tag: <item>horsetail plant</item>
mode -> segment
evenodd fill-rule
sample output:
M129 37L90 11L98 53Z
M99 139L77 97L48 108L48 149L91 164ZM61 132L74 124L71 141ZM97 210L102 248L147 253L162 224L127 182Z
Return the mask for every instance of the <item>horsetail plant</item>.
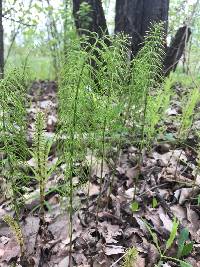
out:
M76 173L75 167L75 163L84 146L81 140L85 140L85 142L91 143L93 154L96 149L98 150L101 156L101 164L100 191L98 200L98 204L100 200L103 178L103 173L105 153L105 140L106 134L110 128L110 118L113 119L114 111L112 104L114 104L111 94L113 89L114 76L114 72L108 69L113 59L117 62L116 57L112 57L115 52L113 47L114 53L108 52L108 47L103 41L97 40L97 42L101 42L102 49L98 50L98 46L87 48L77 52L72 46L72 51L68 52L67 66L63 66L63 72L61 72L60 88L59 92L60 108L59 113L60 115L61 131L65 137L64 146L64 155L67 166L65 173L66 187L67 194L69 195L70 231L70 240L72 240L73 191L74 189L73 182L73 178ZM91 68L90 61L91 57L96 63L97 69ZM101 140L101 147L94 139L94 135L96 140ZM71 259L72 242L70 242L70 257ZM98 85L94 82L93 77L96 77L95 81L98 81ZM88 191L88 197L89 195L89 188L90 182L89 180ZM94 58L94 54L98 54L98 56ZM99 89L94 89L96 85ZM92 53L97 49L96 53ZM88 152L85 150L83 154ZM112 63L112 68L115 66ZM114 118L116 117L116 112Z
M23 204L24 200L23 196L24 192L23 186L27 184L27 175L22 167L26 160L28 153L26 138L26 104L25 100L26 86L26 76L25 72L19 69L14 69L5 75L4 79L0 80L0 129L1 135L0 139L1 143L0 151L4 155L2 159L2 174L4 175L8 192L7 196L9 196L14 210L14 216L6 215L3 218L8 225L15 236L20 248L20 263L22 266L26 266L25 250L24 241L19 221L20 214L20 210Z
M155 138L165 131L165 127L162 125L162 121L165 116L166 111L168 108L170 104L170 100L172 95L172 83L170 78L168 78L160 85L155 94L149 95L148 99L147 108L147 112L146 116L144 133L145 137L145 143L147 147L147 148L151 147L151 143L155 141Z
M60 107L59 112L61 127L61 133L64 137L64 147L63 145L64 162L66 163L65 176L65 192L68 197L69 195L69 237L70 241L69 250L69 266L73 265L72 264L72 245L73 223L73 198L74 190L73 179L75 171L75 162L76 158L80 152L81 146L79 142L83 139L81 137L84 126L83 122L85 118L83 116L81 102L80 98L84 101L85 92L82 90L83 86L82 78L84 77L85 68L86 60L86 55L84 52L76 51L75 48L76 44L71 47L71 51L68 51L67 58L67 65L64 64L62 69L61 76L59 91L59 99Z
M144 145L150 146L149 145L155 134L155 130L161 117L158 117L157 113L161 107L161 100L164 93L162 85L163 78L162 77L162 60L164 53L164 38L163 23L152 25L144 40L144 45L133 60L132 65L132 75L129 87L129 98L125 113L125 123L130 125L131 134L134 138L139 139L139 146L140 152L138 160L138 167L140 171L142 163ZM136 192L136 187L138 182L139 174L138 174L135 180L135 186L134 199ZM131 112L131 120L129 117Z
M145 142L146 136L146 132L149 128L147 116L151 117L156 113L149 108L149 99L151 98L151 90L153 95L152 97L155 101L156 96L159 91L161 81L163 80L162 75L162 60L164 53L164 34L163 25L161 22L160 24L156 24L151 27L145 38L144 45L136 57L133 61L133 71L131 85L131 95L128 106L133 109L132 113L133 127L139 125L139 129L141 138L141 149L142 151ZM153 111L153 114L150 112Z
M23 193L21 189L21 185L26 184L26 175L20 167L26 160L28 152L26 138L26 104L25 100L26 86L26 76L20 69L15 69L6 75L4 79L0 80L0 117L1 145L2 143L0 150L4 153L4 158L2 161L2 165L3 173L5 176L7 186L10 190L11 202L14 207L14 209L17 221L19 220L19 215L20 207L23 201Z
M16 239L18 244L20 247L21 261L23 261L25 254L25 247L24 238L19 224L13 217L9 215L5 215L3 218L4 221L8 224Z
M200 99L200 93L198 88L194 88L190 93L189 92L183 102L183 108L181 117L180 122L180 126L178 134L178 138L184 140L188 137L189 132L190 132L193 120L194 111L197 104Z
M98 222L98 213L103 190L104 181L103 172L106 153L113 140L117 141L117 145L121 140L121 133L127 127L132 136L142 138L140 145L141 152L146 143L150 144L155 137L161 117L156 114L160 111L163 114L169 102L171 92L169 87L162 85L162 79L163 33L163 24L153 26L148 36L146 37L144 46L131 64L127 64L127 39L123 37L117 36L114 38L105 36L103 39L96 39L95 45L90 45L85 42L82 48L76 43L72 45L67 54L66 64L63 65L60 77L59 94L59 112L61 136L63 136L64 142L63 148L64 162L66 163L65 178L65 185L66 195L69 196L70 232L70 246L69 251L70 265L72 262L72 252L73 198L74 191L73 178L78 175L76 168L76 163L81 153L82 158L87 155L87 150L84 141L91 145L92 153L91 162L94 154L100 157L101 163L99 182L99 192L97 200L96 213L96 226ZM87 196L89 199L89 192L90 180L89 178ZM112 180L110 186L109 195L112 191ZM150 95L150 89L155 91Z
M138 255L138 252L136 247L131 247L133 248L128 249L126 253L125 254L123 262L122 267L137 267L136 264L137 259Z
M54 171L57 165L57 163L53 164L49 168L48 160L49 154L53 143L53 139L47 139L45 135L45 115L43 112L39 111L37 114L35 124L35 130L33 140L33 146L30 152L35 162L35 166L34 167L30 167L32 170L34 174L36 179L39 183L40 199L40 224L42 227L45 223L45 191L46 183L48 179Z
M98 40L98 45L94 49L94 50L98 56L94 57L93 55L93 61L95 62L96 68L92 69L93 73L93 76L95 76L96 85L98 85L98 88L93 90L98 93L96 93L96 97L98 100L98 105L96 108L98 120L98 124L95 125L96 130L100 140L101 146L100 144L99 150L101 157L100 176L99 187L99 193L97 201L96 214L96 227L97 229L99 208L102 193L103 185L103 172L105 159L106 145L106 135L111 133L112 129L111 125L111 121L116 118L113 111L115 111L115 103L117 103L113 97L114 89L114 84L116 84L115 90L118 91L117 84L117 80L119 77L117 73L114 69L120 61L118 61L119 57L119 45L113 46L108 46L106 40ZM101 49L98 48L101 47Z

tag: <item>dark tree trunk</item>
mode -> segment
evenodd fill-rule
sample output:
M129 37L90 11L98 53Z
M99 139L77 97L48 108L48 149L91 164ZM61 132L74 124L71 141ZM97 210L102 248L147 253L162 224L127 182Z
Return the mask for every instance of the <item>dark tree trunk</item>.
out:
M85 34L89 36L89 32L93 32L97 33L99 37L102 37L104 34L108 34L108 30L105 17L104 11L102 5L102 1L100 0L73 0L73 13L75 20L75 24L78 31L80 35ZM82 3L87 3L90 9L89 13L84 16L81 18L79 11ZM93 43L93 41L92 36L89 41L91 42L89 43Z
M152 22L153 23L163 21L165 26L165 34L167 38L168 20L169 0L116 0L116 6L115 29L115 33L123 32L131 37L131 48L132 56L135 56L141 47L146 33L149 29ZM179 28L176 34L171 43L170 47L165 46L166 52L166 57L164 60L164 73L167 77L170 72L175 70L178 63L183 54L186 45L188 41L191 34L191 30L185 26L180 28Z
M165 30L167 34L168 20L169 0L116 0L116 5L115 28L115 33L123 32L128 35L132 37L132 44L131 51L133 56L135 56L140 48L144 38L146 31L148 31L150 27L151 23L159 22L161 21L165 22Z
M115 32L116 33L123 32L131 37L131 56L134 57L142 46L143 41L147 31L150 29L151 23L164 22L164 26L166 38L167 38L168 20L169 4L169 0L116 0ZM73 0L73 12L75 19L75 23L80 35L86 30L97 33L100 38L103 34L108 33L104 12L102 6L101 0ZM189 39L191 32L188 27L184 26L184 27L179 28L169 48L167 45L167 41L165 46L166 54L166 58L163 59L164 67L164 75L169 75L170 71L175 70L178 62L182 56L185 46ZM85 19L90 18L87 26L84 25L85 20L81 20L79 15L80 5L84 2L90 5L91 10ZM90 37L89 41L92 45L94 42L91 36L87 33Z
M96 36L92 33L96 33L99 38L103 38L103 36L108 35L108 30L104 12L102 4L102 0L73 0L73 13L75 21L75 25L78 32L80 36L85 35L88 37L88 41L92 46L96 41ZM89 12L85 14L81 14L81 5L86 3L87 4L89 8ZM95 60L91 58L90 63L94 70L98 70L98 67ZM100 87L99 83L95 76L93 72L92 73L93 79L96 85L98 91L101 90ZM95 56L99 58L99 60L101 60L100 56L97 50L94 50L93 52ZM109 41L106 37L105 41L109 46ZM97 46L101 49L101 45L97 42Z
M164 70L165 76L168 76L171 71L175 71L176 68L179 61L182 56L186 45L189 40L191 33L191 29L186 26L182 26L184 27L180 27L176 33L175 37L172 40L170 47L167 48L166 55L164 62Z
M3 24L2 20L3 16L2 5L2 0L0 0L0 79L2 79L4 75L4 44L3 29Z

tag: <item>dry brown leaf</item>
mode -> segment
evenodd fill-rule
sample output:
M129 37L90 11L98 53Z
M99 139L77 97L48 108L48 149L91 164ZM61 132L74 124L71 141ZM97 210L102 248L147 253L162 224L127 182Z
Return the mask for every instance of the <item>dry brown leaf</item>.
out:
M101 222L103 223L99 224L100 228L98 229L99 231L105 239L106 240L106 244L115 244L119 242L115 239L117 236L121 236L123 234L119 231L120 229L119 225L114 225L107 222Z
M116 170L120 175L124 175L126 172L127 171L123 168L119 166L116 168Z
M170 165L175 167L176 168L178 162L180 161L187 162L187 158L185 154L185 151L177 149L178 150L172 150L164 154L160 154L156 152L153 152L152 154L154 158L154 159L162 161L163 166L167 166L169 163L170 161Z
M197 262L194 258L190 257L188 258L187 258L186 262L190 263L192 266L193 267L200 267L200 262Z
M95 185L94 183L90 183L89 186L89 195L90 197L95 196L97 196L99 193L99 186Z
M95 157L96 156L87 155L86 157L87 165L91 167L91 176L95 176L100 178L101 176L104 177L105 177L105 175L109 173L109 168L106 162L104 160L103 165L103 171L102 168L102 160Z
M1 259L4 255L5 254L5 250L1 248L0 249L0 257Z
M123 254L125 252L125 248L123 246L111 245L106 245L105 250L104 248L105 253L107 256L114 255Z
M176 109L175 108L171 108L171 107L166 110L166 115L171 116L176 116L178 113Z
M162 222L165 229L169 232L171 232L173 226L173 222L172 221L167 214L163 213L160 213L159 211L159 216Z
M69 257L67 257L63 259L62 260L58 265L58 267L65 267L69 265Z
M134 194L135 190L135 188L128 188L130 189L126 190L124 196L129 199L133 199Z
M74 260L76 264L76 266L84 266L82 265L86 266L87 262L87 258L85 257L83 253L74 253L73 256Z
M133 267L145 267L145 259L141 257L138 255L136 260L133 264Z
M165 143L163 143L159 144L158 146L156 146L155 150L160 154L164 154L168 152L169 152L170 148L170 145Z
M127 169L126 174L125 172L126 177L130 179L131 180L132 180L138 176L139 174L139 167L137 166L132 168Z
M175 216L176 217L182 222L187 219L186 210L184 208L179 205L173 205L170 207L172 211Z
M179 204L180 204L182 205L185 201L190 199L191 194L193 191L193 189L191 188L182 188L180 191Z
M0 256L0 263L7 262L8 262L12 259L18 257L20 253L20 249L19 246L16 241L14 237L13 238L9 240L9 241L6 245L0 244L0 248L2 256L1 258Z
M189 220L190 224L188 224L188 228L191 234L193 239L198 243L200 243L200 220L198 214L193 210L192 210L190 206L188 206L186 207L187 211L187 219Z
M200 186L200 175L197 175L196 178L196 182L195 180L196 185Z
M45 109L50 108L48 109L55 107L55 104L50 100L42 100L44 101L40 101L40 108Z
M147 267L154 267L157 262L158 258L159 260L159 256L160 256L158 251L154 244L150 243L147 239L143 238L142 237L143 242L143 246L147 251L147 260L148 264Z
M31 167L36 167L37 165L36 164L36 160L33 158L32 158L26 162L28 163L27 164Z

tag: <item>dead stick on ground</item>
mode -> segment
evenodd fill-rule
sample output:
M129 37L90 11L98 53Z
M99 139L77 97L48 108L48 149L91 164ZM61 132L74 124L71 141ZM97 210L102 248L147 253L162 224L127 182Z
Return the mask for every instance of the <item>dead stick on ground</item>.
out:
M113 263L110 267L113 267L121 260L127 255L128 251L124 253L118 260Z

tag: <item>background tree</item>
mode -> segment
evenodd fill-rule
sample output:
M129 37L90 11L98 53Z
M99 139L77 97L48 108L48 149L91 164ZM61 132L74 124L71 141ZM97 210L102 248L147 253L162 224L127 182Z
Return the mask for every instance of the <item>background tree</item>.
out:
M136 55L139 49L140 49L146 33L149 29L151 22L157 22L161 21L165 22L165 34L167 34L168 22L169 0L150 0L152 1L144 0L116 0L116 5L115 28L115 33L123 32L127 34L132 37L131 47L132 55Z
M85 34L89 35L89 32L93 32L97 33L99 37L101 37L105 34L108 34L108 30L107 26L104 12L101 0L94 0L96 1L90 0L83 1L81 0L73 0L73 13L75 20L75 24L78 31L80 35ZM90 38L90 42L92 42L92 38Z
M33 0L31 0L27 1L27 7L22 6L22 2L17 2L17 0L14 0L9 7L5 10L3 14L3 18L4 18L7 24L9 20L13 25L13 29L11 34L9 37L9 44L7 48L5 57L4 61L4 65L6 65L7 62L13 47L15 44L16 39L19 34L26 28L34 27L36 26L36 22L33 20L32 22L30 19L30 13L32 8L33 2ZM15 16L14 15L16 11L13 7L14 6L18 3L19 4L18 15L17 17Z
M163 21L165 26L165 34L167 39L169 6L169 0L151 0L153 1L145 0L116 0L115 19L115 33L123 32L131 37L131 55L135 57L142 45L146 31L149 30L151 23ZM73 0L73 12L75 19L75 24L79 34L82 34L84 30L95 32L101 37L103 32L108 33L104 12L100 0L90 1ZM164 60L164 71L167 76L170 72L170 71L175 69L177 64L183 53L186 44L189 39L191 32L188 26L182 26L177 32L169 48L166 40L166 57ZM89 20L89 24L83 24L84 21L80 14L85 2L90 9L85 19Z
M134 29L141 30L137 24L138 19L134 21L134 16L137 16L137 12L141 11L141 3L151 2L152 7L147 3L149 8L143 10L155 18L155 22L159 18L164 18L164 11L169 1L148 1L124 0L123 2L119 0L72 0L49 0L49 5L46 1L32 0L3 0L3 6L4 47L4 58L5 72L13 65L20 66L28 57L28 64L32 71L33 78L38 77L41 79L54 79L57 74L57 64L60 60L60 56L64 50L68 50L73 39L77 37L77 32L80 34L88 34L84 29L94 31L101 37L104 31L107 34L122 31L129 34L130 36L134 35ZM182 53L181 51L185 46L185 36L189 37L189 32L184 30L191 28L193 33L188 45L180 61L185 61L184 68L187 73L189 64L192 71L199 72L200 65L198 60L199 54L200 26L200 13L198 0L189 1L183 0L170 0L168 19L168 23L166 23L167 39L168 46L173 49L169 50L166 44L166 51L168 55L164 62L169 65L164 69L168 72L176 67L179 58ZM137 35L132 40L132 50L140 48L140 41L142 41L142 34L137 42ZM181 47L180 42L181 35L183 37ZM178 31L181 24L183 28ZM146 22L142 21L143 27ZM92 43L93 39L88 39Z

